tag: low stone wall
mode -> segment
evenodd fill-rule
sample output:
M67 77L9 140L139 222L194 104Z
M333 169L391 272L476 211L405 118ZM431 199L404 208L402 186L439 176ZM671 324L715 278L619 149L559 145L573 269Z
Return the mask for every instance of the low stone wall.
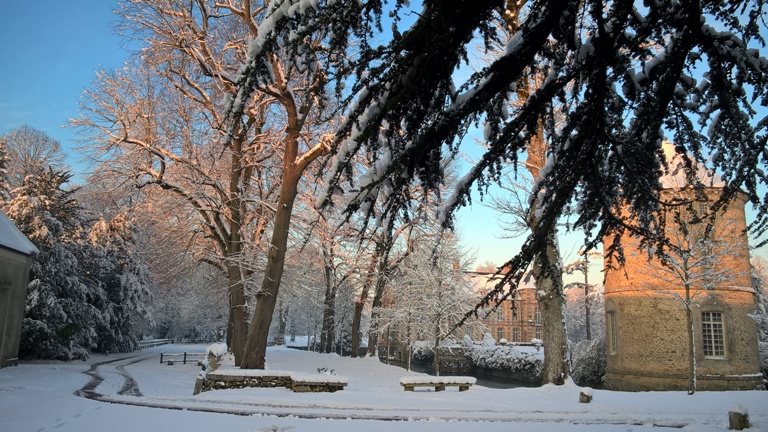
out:
M228 369L230 370L217 370L197 378L193 394L196 395L202 392L214 390L249 388L288 388L295 392L333 392L343 389L348 383L348 378L334 375L318 375L296 374L286 371L250 370Z

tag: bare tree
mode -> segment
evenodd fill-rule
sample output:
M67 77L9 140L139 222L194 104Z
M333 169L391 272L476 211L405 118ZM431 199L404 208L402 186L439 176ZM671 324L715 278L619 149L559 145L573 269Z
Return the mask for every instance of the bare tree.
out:
M236 75L246 57L246 40L259 38L260 24L270 9L270 2L156 1L132 0L121 4L121 31L145 44L136 66L117 73L101 73L94 89L87 92L82 118L72 123L83 128L100 147L98 155L104 162L140 187L177 195L198 214L197 223L212 244L212 261L227 274L230 286L230 323L228 337L238 365L249 368L262 368L272 314L275 309L287 244L291 216L299 182L310 164L326 151L321 137L331 123L319 119L328 105L323 93L326 77L319 57L312 53L288 61L277 46L264 57L274 80L259 86L251 97L237 99ZM245 281L252 280L242 261L253 261L264 246L267 257L262 285L255 293L257 299L250 330L247 321ZM223 117L231 100L243 107L235 128L228 128ZM262 237L272 235L268 245L262 245Z
M459 250L455 237L446 233L442 238L422 238L420 242L403 262L388 295L389 302L374 319L374 325L379 332L388 330L393 334L397 334L397 339L408 347L410 361L410 348L415 341L426 341L435 354L433 367L436 375L440 374L439 347L450 338L461 340L464 334L481 333L484 328L479 320L465 321L463 326L459 329L458 324L463 321L465 313L473 307L476 301L476 295L462 270L466 263L468 257Z
M644 247L644 251L649 257L648 265L639 272L648 279L644 284L644 292L649 295L665 298L672 298L680 303L685 310L688 345L689 383L688 394L694 394L697 388L697 359L693 313L694 305L709 296L708 291L725 284L742 275L730 265L733 258L746 248L746 236L738 231L733 220L724 216L722 212L711 212L708 202L692 201L691 197L679 196L669 201L678 201L678 205L669 205L664 208L662 219L666 224L666 241L663 249L659 250L651 246Z
M5 146L7 154L7 178L11 188L19 187L27 175L34 174L49 166L56 167L61 167L64 159L60 143L42 131L25 124L1 136L0 140Z
M580 251L581 259L575 261L565 266L564 269L565 273L571 274L579 271L584 277L584 282L582 285L584 292L584 319L586 335L586 339L589 340L592 338L590 322L590 303L591 299L589 279L590 257L594 259L601 259L602 255L594 251Z

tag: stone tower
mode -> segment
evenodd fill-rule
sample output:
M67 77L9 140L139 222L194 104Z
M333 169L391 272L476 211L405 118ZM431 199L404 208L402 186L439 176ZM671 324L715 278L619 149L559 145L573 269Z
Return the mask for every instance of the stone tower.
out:
M673 273L657 258L640 249L639 239L626 236L622 239L626 262L623 268L612 268L605 262L605 296L607 359L606 388L633 391L660 390L687 390L693 382L697 390L755 389L763 384L760 372L756 322L748 315L755 311L755 294L751 282L745 211L746 196L740 193L725 208L718 211L710 224L711 235L704 235L706 223L700 222L701 216L712 213L712 205L719 197L724 185L717 176L700 169L699 178L707 187L698 191L686 186L684 177L674 166L681 162L670 143L665 143L664 149L672 174L660 178L663 188L661 199L667 202L677 200L692 203L665 211L662 217L666 219L665 233L671 243L682 242L687 253L677 256L671 252L677 272ZM690 308L690 314L686 314L686 298Z

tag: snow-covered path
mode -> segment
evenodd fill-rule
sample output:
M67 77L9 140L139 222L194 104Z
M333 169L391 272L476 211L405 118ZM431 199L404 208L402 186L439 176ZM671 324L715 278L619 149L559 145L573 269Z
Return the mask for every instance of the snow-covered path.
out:
M202 352L203 345L163 346L125 355L94 356L87 362L25 364L0 370L0 431L125 431L148 430L177 431L263 431L274 430L341 431L438 430L442 432L464 431L468 428L492 431L515 429L529 431L629 431L678 429L712 431L727 431L727 411L738 403L749 410L754 430L768 431L768 392L701 392L691 397L683 392L632 393L596 391L591 404L578 404L579 387L573 385L499 390L474 385L468 392L458 392L455 388L442 392L423 390L405 393L399 383L400 377L413 373L379 363L374 359L351 359L281 348L269 349L267 358L269 369L316 373L318 368L333 369L336 374L349 377L351 383L345 390L334 393L297 393L281 388L214 391L192 396L194 380L200 368L194 363L169 365L160 363L160 352Z

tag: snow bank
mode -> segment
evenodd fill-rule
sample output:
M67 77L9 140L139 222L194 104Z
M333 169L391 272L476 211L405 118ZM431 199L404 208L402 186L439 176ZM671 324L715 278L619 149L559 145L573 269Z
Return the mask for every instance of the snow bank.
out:
M206 348L206 358L210 354L219 357L227 354L228 350L226 343L214 343Z

